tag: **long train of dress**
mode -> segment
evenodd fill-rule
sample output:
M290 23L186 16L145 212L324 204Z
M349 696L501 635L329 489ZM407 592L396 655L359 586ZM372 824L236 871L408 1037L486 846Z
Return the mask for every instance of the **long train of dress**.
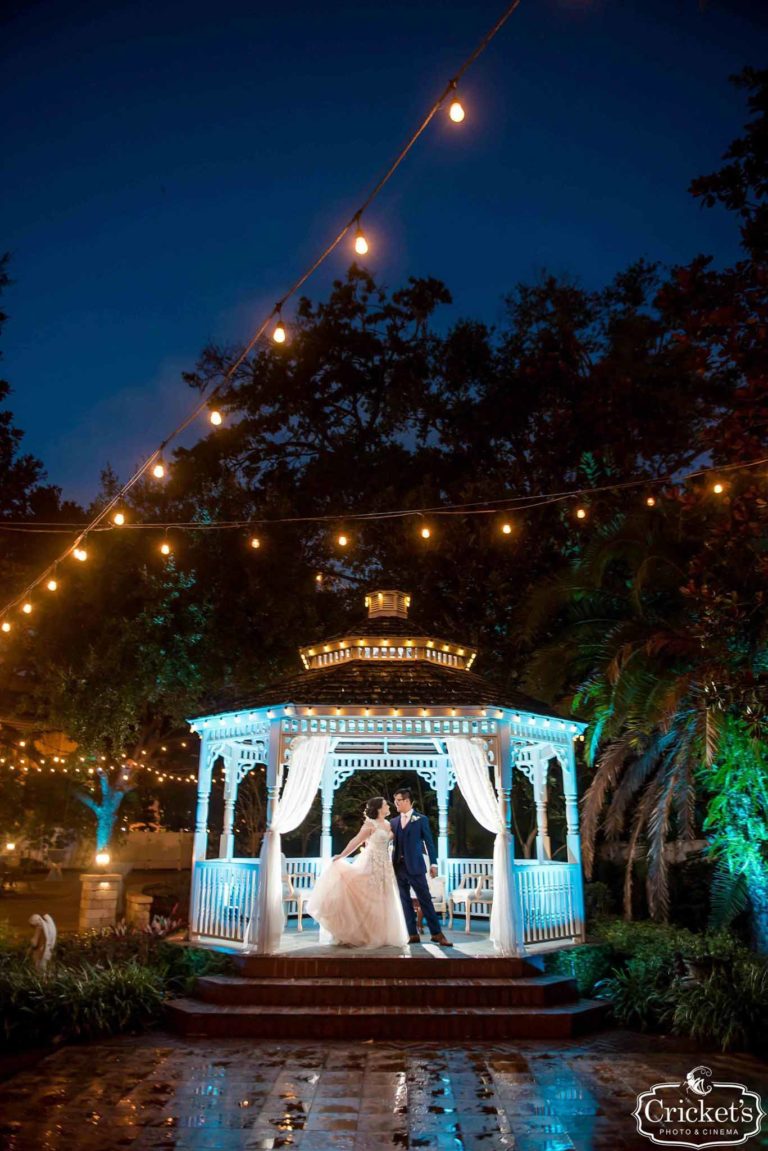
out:
M330 935L335 943L368 949L390 946L404 946L409 938L389 853L390 831L376 826L374 821L366 821L375 825L364 847L351 863L344 859L334 861L322 872L306 905L306 910Z

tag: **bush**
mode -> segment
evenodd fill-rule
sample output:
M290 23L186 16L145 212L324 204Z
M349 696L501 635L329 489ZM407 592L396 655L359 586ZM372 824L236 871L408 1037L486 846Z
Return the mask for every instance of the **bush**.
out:
M645 1031L671 1030L706 1046L718 1046L724 1051L740 1047L764 1052L768 1043L768 966L729 931L696 933L680 927L653 923L605 919L594 925L595 943L547 955L546 970L575 977L581 994L594 995L610 1002L616 1024Z
M54 961L45 974L37 973L32 966L25 947L0 940L0 1045L10 1048L91 1038L140 1029L160 1019L164 1001L171 995L189 992L200 975L227 972L233 968L229 956L174 944L145 932L107 930L63 938L56 949Z

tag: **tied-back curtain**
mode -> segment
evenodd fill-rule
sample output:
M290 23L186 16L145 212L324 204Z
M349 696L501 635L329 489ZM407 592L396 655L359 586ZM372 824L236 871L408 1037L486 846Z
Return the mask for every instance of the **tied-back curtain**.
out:
M281 837L299 826L306 817L319 788L326 758L330 745L330 738L326 736L299 737L294 741L286 780L279 798L274 801L271 824L266 832L261 846L256 924L253 946L257 953L271 954L279 950L280 940L284 925L281 866Z
M498 797L490 781L487 754L481 741L472 741L448 737L446 744L459 787L473 815L484 828L495 833L494 852L494 891L490 921L490 935L496 950L503 955L516 954L514 925L511 916L510 882L511 878L511 837L505 825Z

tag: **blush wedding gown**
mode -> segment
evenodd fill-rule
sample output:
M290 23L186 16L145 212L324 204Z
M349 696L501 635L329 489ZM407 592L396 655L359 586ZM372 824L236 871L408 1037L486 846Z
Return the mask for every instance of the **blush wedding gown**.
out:
M373 828L362 849L351 863L346 858L333 861L321 874L306 904L306 910L332 938L333 943L366 949L404 946L409 939L388 847L393 836L389 827L382 828L366 817L364 824Z

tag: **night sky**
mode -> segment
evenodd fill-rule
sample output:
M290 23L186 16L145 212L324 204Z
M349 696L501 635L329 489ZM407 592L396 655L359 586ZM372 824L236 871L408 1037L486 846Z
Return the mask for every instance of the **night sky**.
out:
M458 66L505 7L503 0L342 3L177 2L75 3L68 0L30 0L10 6L0 28L3 189L1 250L11 250L14 284L5 297L4 373L14 388L11 403L27 449L38 454L65 495L86 500L95 492L101 467L108 461L125 477L192 405L193 396L179 380L206 342L243 340L347 218ZM468 119L457 129L442 116L429 130L366 219L370 268L392 288L414 274L445 279L456 301L443 322L465 315L496 322L503 293L547 268L595 288L637 256L674 264L705 250L723 263L736 256L736 228L724 213L699 209L686 192L691 177L711 171L744 121L744 98L726 80L744 65L766 66L768 5L746 0L525 0L461 86ZM321 296L352 259L346 248L305 289Z

